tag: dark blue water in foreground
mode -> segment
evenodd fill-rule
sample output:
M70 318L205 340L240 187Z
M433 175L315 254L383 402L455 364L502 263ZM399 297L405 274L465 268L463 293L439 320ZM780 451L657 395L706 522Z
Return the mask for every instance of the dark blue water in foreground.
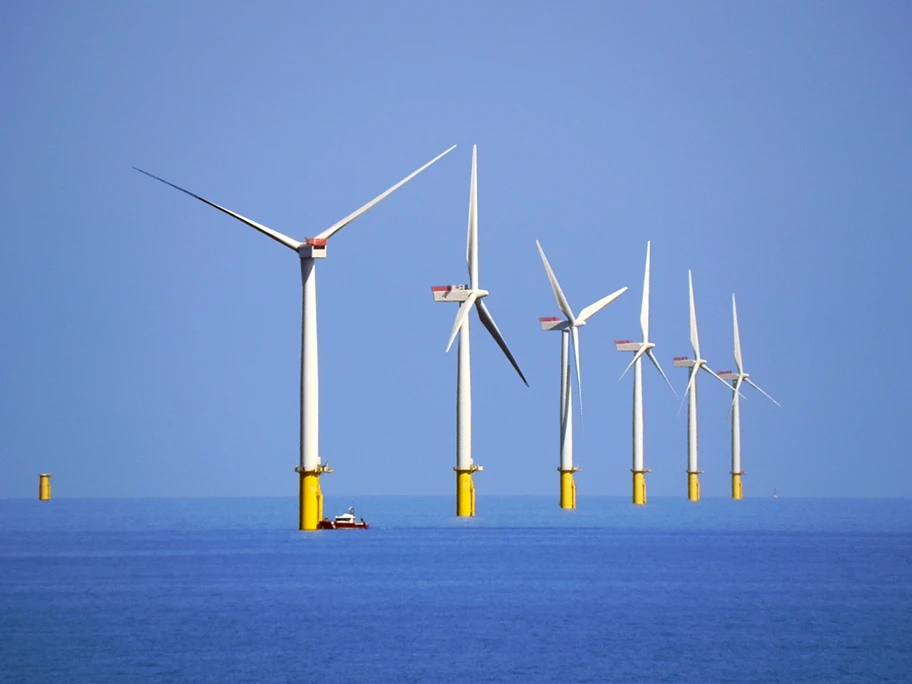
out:
M288 499L212 499L0 501L0 681L7 682L694 682L912 682L912 500L705 500L653 499L642 509L616 498L581 499L578 511L559 511L553 498L485 498L479 501L482 516L469 522L452 517L453 498L359 498L357 511L375 525L370 531L295 532L295 501ZM342 512L352 500L330 500L330 513Z

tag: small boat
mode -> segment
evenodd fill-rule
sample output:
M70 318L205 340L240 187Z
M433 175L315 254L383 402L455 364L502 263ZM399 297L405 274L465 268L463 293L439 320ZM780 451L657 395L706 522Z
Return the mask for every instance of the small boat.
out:
M354 507L349 507L348 512L337 516L332 520L325 518L317 524L317 529L367 529L370 525L362 518L356 518Z
M774 489L774 493L773 491L772 498L774 499L778 499L779 497L779 496L775 488Z

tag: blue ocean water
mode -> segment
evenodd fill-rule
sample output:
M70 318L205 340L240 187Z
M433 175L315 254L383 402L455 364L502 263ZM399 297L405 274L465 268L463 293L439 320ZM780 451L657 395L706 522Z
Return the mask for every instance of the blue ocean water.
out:
M369 531L296 532L294 499L0 500L0 682L500 682L912 682L912 500L706 499L695 505L682 499L653 499L643 508L619 498L581 498L577 511L560 511L552 497L482 497L476 520L455 519L452 497L357 498L356 509L374 525ZM328 513L343 512L352 499L328 499Z

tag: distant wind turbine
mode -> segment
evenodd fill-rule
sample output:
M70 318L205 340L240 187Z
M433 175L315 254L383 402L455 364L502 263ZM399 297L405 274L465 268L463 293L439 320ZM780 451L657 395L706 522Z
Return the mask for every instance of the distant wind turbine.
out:
M327 242L332 236L452 150L454 145L361 207L312 238L307 238L301 242L234 212L141 169L136 170L191 196L248 225L297 253L300 260L303 290L302 311L302 337L300 391L300 465L295 469L299 474L299 530L316 530L318 521L323 517L323 501L319 478L322 474L332 472L327 463L321 463L319 451L319 410L315 259L325 258Z
M626 291L626 286L586 307L580 312L579 316L575 316L556 278L540 243L535 241L559 307L565 316L565 320L555 317L540 318L542 329L547 331L556 330L561 332L560 447L560 508L571 509L576 508L576 492L573 473L580 469L573 465L572 398L568 350L571 335L575 355L580 401L580 409L582 415L582 401L579 338L579 328L586 324L587 319L615 300Z
M743 490L741 478L744 473L741 468L740 417L740 388L745 381L759 391L776 405L782 407L779 403L752 381L743 368L735 295L733 293L732 298L733 330L734 336L734 358L737 369L737 373L724 372L719 374L724 380L732 381L733 398L731 407L732 425L732 499L739 500L743 498Z
M702 472L698 468L697 396L697 374L703 369L728 387L728 383L708 367L706 360L702 358L700 350L691 270L688 274L689 286L690 332L691 342L695 357L692 361L686 357L675 357L674 362L675 367L689 367L689 380L685 394L685 400L689 393L688 422L688 460L687 464L688 484L688 499L692 501L700 501L700 488L698 475Z
M644 468L644 425L642 383L642 358L645 354L661 374L671 390L676 395L674 390L652 351L656 345L649 341L649 299L650 277L650 242L647 242L646 262L640 319L642 335L642 341L638 343L627 340L614 341L618 351L635 353L633 359L622 374L622 379L632 366L634 370L633 397L633 503L639 505L646 504L646 489L645 474L650 471Z
M455 470L457 474L457 516L475 516L475 491L473 481L473 473L484 469L473 462L472 453L471 387L470 358L469 313L473 305L481 322L496 341L524 383L528 383L483 301L490 293L479 288L478 249L477 164L477 146L473 146L466 256L470 281L470 285L435 286L431 288L435 302L456 302L460 304L446 348L448 352L458 333L457 424L457 460Z

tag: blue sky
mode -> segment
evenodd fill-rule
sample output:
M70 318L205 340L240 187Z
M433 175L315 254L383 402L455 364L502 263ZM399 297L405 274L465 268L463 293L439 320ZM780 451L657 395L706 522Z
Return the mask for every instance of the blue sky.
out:
M298 239L316 234L452 144L458 149L334 237L318 275L322 455L337 471L323 483L326 495L451 494L454 490L456 353L443 354L456 307L433 305L430 285L466 282L464 246L472 143L479 146L480 273L491 311L532 386L526 389L475 319L472 352L478 494L557 495L559 335L540 332L537 317L559 313L533 242L540 239L572 305L578 309L626 284L631 289L581 331L586 424L576 438L579 494L630 495L630 379L616 380L630 357L614 352L613 339L636 338L646 239L653 242L652 333L659 359L681 394L687 373L672 367L671 356L688 354L687 268L693 269L702 351L714 369L732 368L731 293L737 293L745 364L755 380L784 405L781 410L753 391L743 405L743 459L746 496L912 496L911 408L902 368L909 345L909 227L912 214L912 4L904 2L586 3L305 3L5 3L0 11L0 56L3 248L0 252L0 430L0 497L35 496L38 471L54 471L55 496L293 495L296 485L301 276L294 254L237 222L130 169L137 165ZM686 496L686 416L657 374L646 368L646 458L650 496ZM707 376L700 384L700 462L704 497L729 495L729 393Z

